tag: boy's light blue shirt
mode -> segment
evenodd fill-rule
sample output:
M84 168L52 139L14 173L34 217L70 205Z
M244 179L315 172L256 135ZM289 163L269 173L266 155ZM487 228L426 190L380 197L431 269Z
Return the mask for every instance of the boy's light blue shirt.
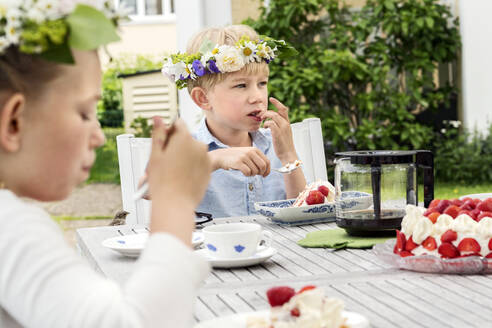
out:
M227 170L219 169L213 172L204 198L196 211L211 213L215 218L255 214L254 203L260 201L281 200L286 198L284 179L281 173L272 170L266 178L259 175L248 177L238 170ZM281 163L275 153L272 141L271 133L269 129L259 129L258 131L250 132L254 146L262 151L270 161L271 168L282 167ZM221 142L211 134L207 126L204 118L200 124L196 132L192 134L194 138L208 145L209 151L226 148L231 148Z

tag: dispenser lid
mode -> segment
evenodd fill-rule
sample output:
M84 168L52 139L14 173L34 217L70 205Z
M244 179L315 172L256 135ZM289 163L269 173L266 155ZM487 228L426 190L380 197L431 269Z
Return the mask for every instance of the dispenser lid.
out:
M404 151L382 150L376 150L374 151L361 151L339 152L335 153L335 156L340 157L346 157L350 158L351 164L374 164L378 165L385 164L409 164L415 162L414 156L416 155L417 151Z

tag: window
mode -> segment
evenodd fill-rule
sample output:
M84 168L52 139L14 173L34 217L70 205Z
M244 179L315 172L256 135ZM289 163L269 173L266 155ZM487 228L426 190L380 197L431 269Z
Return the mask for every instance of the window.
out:
M114 0L117 6L120 4L126 5L125 6L130 9L130 18L135 22L175 21L175 15L174 0Z

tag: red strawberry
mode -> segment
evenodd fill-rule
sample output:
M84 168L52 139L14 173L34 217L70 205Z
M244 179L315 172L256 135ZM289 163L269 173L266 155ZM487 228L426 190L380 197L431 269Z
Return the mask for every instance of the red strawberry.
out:
M437 206L436 205L436 210L441 213L443 213L446 209L447 207L451 205L451 202L448 200L441 200Z
M463 214L467 215L473 219L475 220L475 219L470 210L460 210L460 213L459 211L458 216L462 215Z
M306 199L306 203L309 205L317 204L321 204L324 203L325 198L323 194L319 191L317 190L313 190L311 191L310 191L307 198Z
M487 217L492 218L492 212L484 211L482 211L478 216L476 221L480 221L482 218Z
M477 205L477 208L481 210L481 211L492 212L492 198L488 198L484 200Z
M473 210L475 207L475 205L471 199L466 201L459 207L463 210Z
M293 288L286 286L277 286L279 287L274 287L269 289L267 292L267 296L269 303L272 307L278 306L282 306L282 305L290 300L295 294L295 292Z
M459 207L455 205L450 205L444 212L444 214L447 214L454 218L453 219L457 217L460 210L460 208Z
M459 243L458 248L459 252L473 253L479 253L481 249L481 248L478 242L473 238L465 238Z
M487 258L492 258L492 252L488 254L484 257Z
M471 254L460 255L459 258L462 258L474 256L479 256L480 258L481 254L479 253L469 253Z
M472 217L474 220L478 220L477 219L481 212L479 209L475 209L471 211Z
M429 215L428 216L429 220L433 223L435 223L440 215L442 215L438 212L434 212Z
M393 251L395 254L399 254L401 252L398 250L397 243L395 243L393 250Z
M405 235L398 230L396 230L397 236L396 247L398 251L399 252L400 252L405 249L405 245L406 241Z
M430 214L434 213L438 213L440 214L436 209L435 207L429 207L424 213L423 215L428 217Z
M437 245L435 239L433 237L429 236L422 242L422 246L428 250L432 251L433 250L437 248Z
M318 187L318 191L319 191L326 197L328 196L329 192L329 191L328 187L327 187L323 185L322 185Z
M430 202L432 203L430 203L428 208L436 207L439 203L442 200L438 199L435 199Z
M491 238L488 243L488 246L489 250L492 250L492 238Z
M446 242L445 242L441 244L438 249L438 253L444 258L454 258L459 256L460 254L458 250L453 244Z
M406 241L405 246L405 250L407 251L411 251L417 247L419 247L417 246L419 245L412 241L414 240L413 239L411 235L410 238Z
M441 237L441 241L443 242L447 242L451 243L453 241L457 239L457 233L454 231L450 229L451 230L447 230Z
M296 293L299 294L300 294L306 291L311 290L316 288L316 286L312 285L308 285L303 287Z
M453 199L451 200L450 200L453 206L454 205L460 207L462 204L463 206L463 201L458 199Z
M401 251L399 255L402 257L413 256L414 254L408 251L402 250L404 251Z
M300 312L298 308L295 308L290 311L291 316L295 317L299 317L300 316Z
M475 206L475 209L480 202L481 202L481 200L477 198L473 199L472 200L474 204Z

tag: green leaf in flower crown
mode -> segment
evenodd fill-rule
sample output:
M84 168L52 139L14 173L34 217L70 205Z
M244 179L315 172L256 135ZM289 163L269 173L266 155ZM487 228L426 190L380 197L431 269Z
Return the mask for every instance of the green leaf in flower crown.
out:
M46 60L56 62L67 64L74 64L75 62L70 48L67 41L63 43L58 45L54 45L48 48L48 49L39 55Z
M69 40L69 46L72 48L82 50L91 50L96 49L100 46L116 41L120 40L115 27L111 20L106 17L103 13L90 6L78 4L76 8L66 19L70 29Z
M202 43L199 49L199 52L203 54L210 52L214 49L215 45L211 40L207 39L205 39Z

